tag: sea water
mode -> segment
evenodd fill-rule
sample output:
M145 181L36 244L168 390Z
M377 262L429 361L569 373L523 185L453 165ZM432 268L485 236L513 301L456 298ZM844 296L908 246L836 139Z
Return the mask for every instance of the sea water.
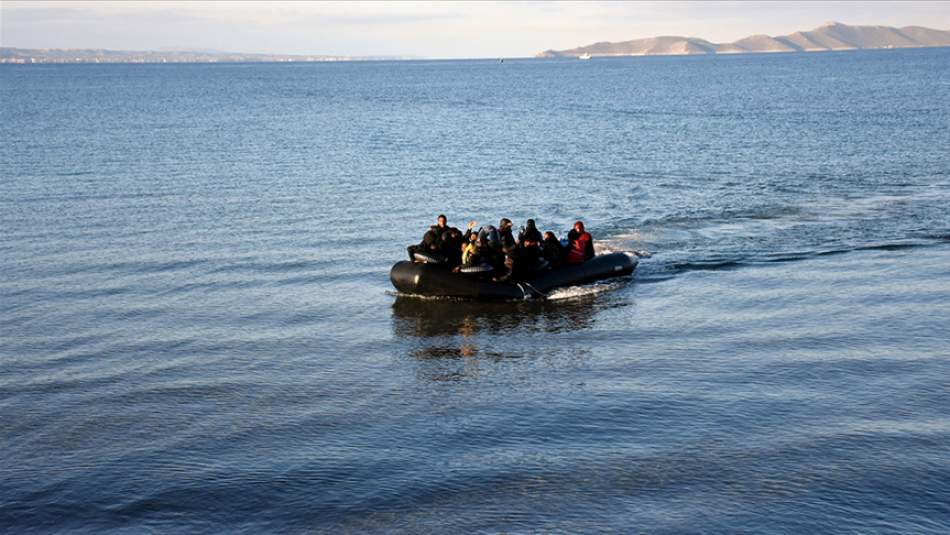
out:
M363 62L323 64L67 65L0 66L0 528L6 532L289 532L948 533L950 517L950 48L830 53L555 60ZM560 290L548 301L489 304L396 295L387 273L441 212L456 226L533 218L562 237L576 219L584 219L601 251L648 251L632 278Z

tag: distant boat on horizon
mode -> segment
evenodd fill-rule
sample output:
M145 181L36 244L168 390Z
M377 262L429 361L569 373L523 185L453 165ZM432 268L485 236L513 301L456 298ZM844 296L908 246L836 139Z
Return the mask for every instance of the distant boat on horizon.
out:
M592 56L588 53L584 53L578 56L578 59L583 60L590 60Z

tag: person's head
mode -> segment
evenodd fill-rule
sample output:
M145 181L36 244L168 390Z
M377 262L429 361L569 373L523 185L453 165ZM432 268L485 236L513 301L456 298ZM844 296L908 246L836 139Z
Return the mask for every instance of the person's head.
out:
M473 232L472 232L469 239L471 242L475 242L477 243L479 235L479 233Z
M553 232L549 231L546 231L543 236L544 240L547 241L551 240L555 240L556 238Z
M526 227L528 230L535 229L536 227L535 221L532 219L528 219L526 222Z
M438 226L441 227L445 227L447 224L447 219L445 215L441 214L437 217Z
M461 236L461 232L457 229L452 227L449 231L451 238L456 239L460 238Z
M580 233L586 232L585 231L584 223L581 221L576 221L574 225L574 230Z
M512 223L510 219L506 218L502 218L500 221L499 227L502 231L503 230L512 226Z

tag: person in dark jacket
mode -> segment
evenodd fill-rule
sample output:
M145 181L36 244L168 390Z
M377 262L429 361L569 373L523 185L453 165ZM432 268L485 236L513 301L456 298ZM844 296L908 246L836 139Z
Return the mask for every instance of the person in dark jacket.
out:
M517 243L513 235L512 228L512 223L510 219L506 218L501 218L498 231L500 242L502 252L506 254L510 253L516 247Z
M548 262L552 269L560 267L563 261L564 254L564 250L556 236L553 232L548 231L544 233L542 244L542 255Z
M519 234L518 243L519 247L535 247L539 245L542 240L542 236L540 232L536 227L535 221L532 219L528 219L525 226Z
M568 235L568 240L569 244L566 259L567 264L580 264L594 257L593 239L590 233L586 231L582 221L577 221Z
M514 282L530 278L530 275L539 263L540 255L540 245L541 236L537 229L533 219L529 219L519 234L517 241L509 241L508 237L512 238L510 220L503 218L500 223L502 230L500 231L502 244L509 244L503 248L505 254L502 275L494 279L499 282Z
M444 232L448 230L447 219L445 215L440 214L437 219L437 225L432 225L424 235L422 241L417 245L412 245L407 248L410 260L415 261L415 253L418 252L437 255L440 251L441 245L441 237Z
M522 263L518 267L521 272L528 273L543 268L541 244L542 236L533 219L528 219L525 226L519 234L518 243L516 251L518 254L514 255L514 261Z
M487 226L480 228L478 232L478 238L480 242L484 238L486 239L489 245L499 251L502 249L499 234L496 228L491 225L487 225Z
M461 260L462 248L464 244L462 234L460 230L454 227L450 227L449 229L443 232L440 238L439 246L440 252L446 259L447 264L452 268L461 264Z
M502 274L492 279L497 282L515 282L515 277L516 261L514 255L517 253L513 252L505 256L503 268L499 270Z
M478 240L478 255L481 262L491 265L496 273L502 271L504 268L505 257L491 242L488 234L479 233Z

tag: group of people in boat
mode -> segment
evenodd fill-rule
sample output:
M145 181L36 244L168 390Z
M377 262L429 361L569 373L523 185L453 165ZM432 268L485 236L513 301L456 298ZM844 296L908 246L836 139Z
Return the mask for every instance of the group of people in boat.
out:
M529 279L541 271L558 268L564 265L581 264L594 256L593 237L586 231L582 221L576 221L563 243L552 231L539 232L533 219L528 219L515 238L512 221L503 217L497 227L490 225L475 228L477 223L470 220L464 233L457 228L448 226L446 215L438 215L437 224L430 227L419 244L407 247L410 261L443 263L456 272L475 274L501 282Z

